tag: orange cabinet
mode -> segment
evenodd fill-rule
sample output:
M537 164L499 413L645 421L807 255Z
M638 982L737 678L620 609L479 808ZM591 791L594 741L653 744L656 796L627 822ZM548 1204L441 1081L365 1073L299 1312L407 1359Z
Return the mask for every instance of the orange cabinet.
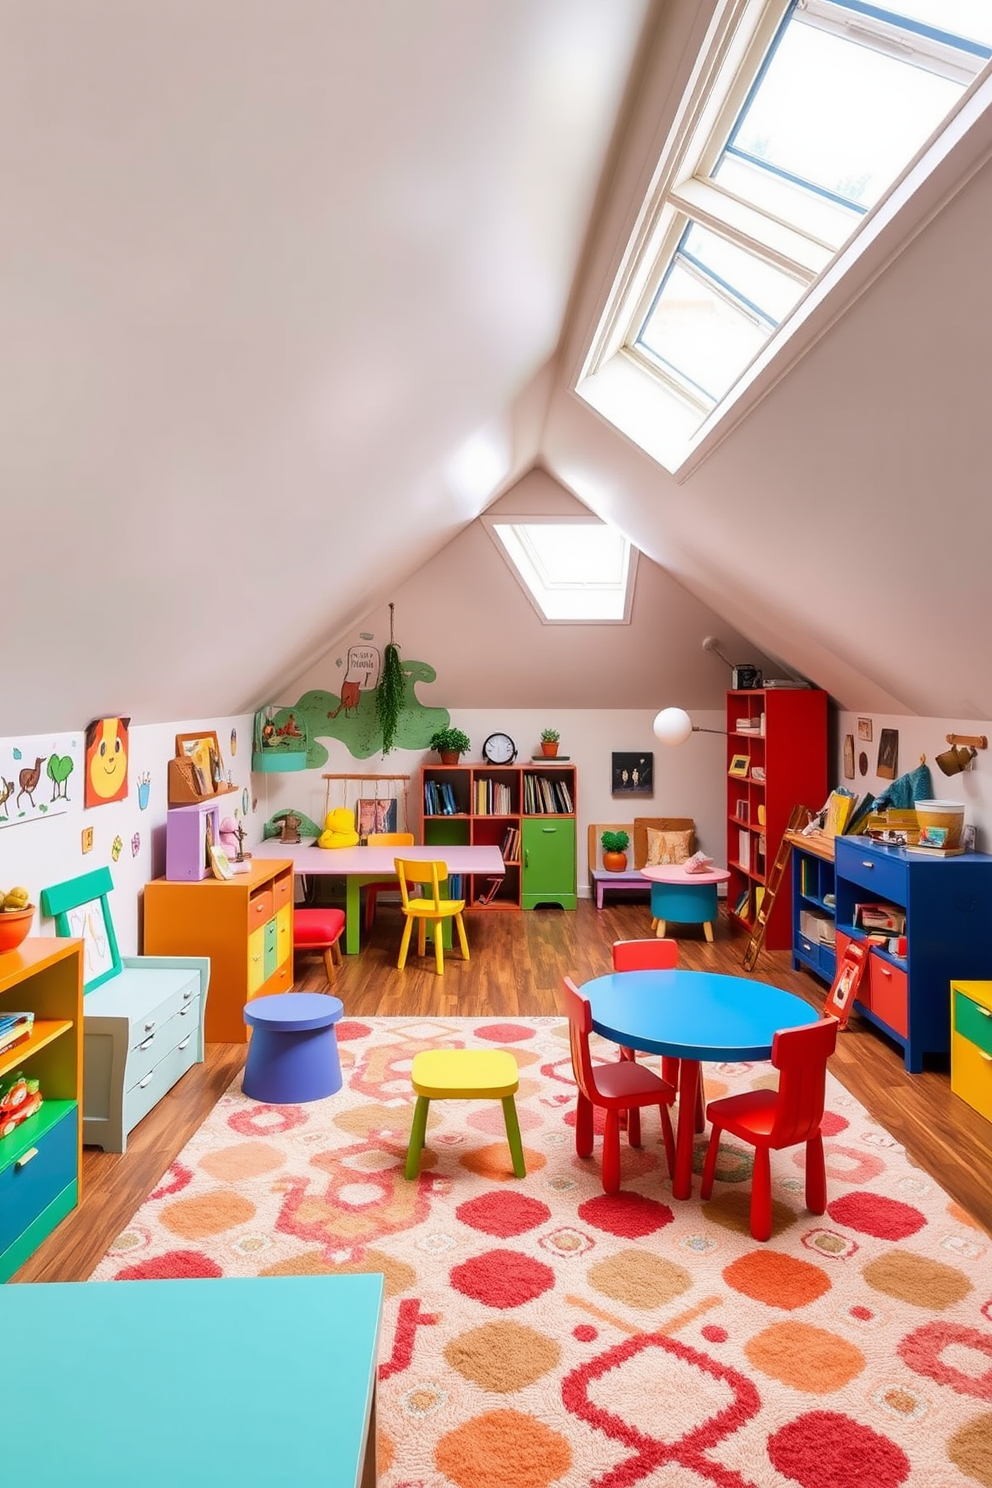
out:
M210 993L206 1008L205 1037L210 1042L246 1042L247 1030L243 1016L244 1005L253 997L291 991L293 983L293 866L290 860L254 861L248 874L240 874L229 880L172 881L160 878L145 885L143 952L148 955L199 955L211 958Z

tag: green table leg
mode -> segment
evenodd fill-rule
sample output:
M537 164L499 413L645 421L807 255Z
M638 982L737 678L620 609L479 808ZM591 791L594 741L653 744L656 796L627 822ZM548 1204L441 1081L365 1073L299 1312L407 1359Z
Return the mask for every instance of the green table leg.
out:
M511 1154L514 1174L518 1179L526 1176L526 1170L521 1136L514 1097L512 1095L501 1098L508 1141Z
M415 1180L419 1175L420 1155L425 1143L427 1121L430 1101L427 1097L417 1096L405 1167L405 1177L409 1180Z
M360 947L361 912L361 885L363 881L360 876L348 875L346 879L346 905L345 950L346 954L355 955L359 953Z

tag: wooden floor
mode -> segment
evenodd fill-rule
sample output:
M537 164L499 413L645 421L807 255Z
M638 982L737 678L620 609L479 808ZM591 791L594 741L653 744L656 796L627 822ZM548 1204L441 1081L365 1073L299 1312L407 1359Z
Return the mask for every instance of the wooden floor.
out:
M446 958L444 977L435 976L432 956L422 962L413 954L404 973L394 968L402 922L396 907L381 904L369 944L359 957L345 957L333 991L343 999L347 1015L532 1016L556 1014L556 991L565 973L582 982L609 970L611 941L651 933L644 899L597 910L583 899L574 914L550 908L529 912L478 912L466 916L472 959L464 964L455 952ZM16 1274L15 1281L85 1279L242 1067L245 1046L211 1044L204 1064L195 1066L134 1131L124 1156L87 1149L84 1154L82 1203ZM841 1037L830 1070L928 1173L985 1228L992 1233L992 1126L951 1092L946 1066L908 1077L899 1050L856 1014ZM721 917L712 946L692 927L678 938L683 966L739 975L745 941ZM805 973L792 973L787 952L762 952L753 975L802 996L818 1009L823 1003L826 987ZM297 962L297 989L327 991L322 959L319 954Z

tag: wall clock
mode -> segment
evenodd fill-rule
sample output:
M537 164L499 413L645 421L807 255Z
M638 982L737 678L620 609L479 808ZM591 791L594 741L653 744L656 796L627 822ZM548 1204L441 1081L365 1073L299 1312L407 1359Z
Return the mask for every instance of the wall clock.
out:
M487 763L495 765L507 765L512 764L516 757L517 749L509 735L503 732L495 732L486 739L482 747L482 756Z

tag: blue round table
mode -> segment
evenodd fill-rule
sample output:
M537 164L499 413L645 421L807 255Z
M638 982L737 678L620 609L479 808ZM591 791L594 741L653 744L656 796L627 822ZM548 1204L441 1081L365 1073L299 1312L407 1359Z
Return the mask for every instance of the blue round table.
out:
M818 1021L819 1013L803 999L771 985L750 978L676 969L613 973L586 982L580 990L590 1001L594 1031L622 1046L681 1059L673 1196L680 1198L691 1196L695 1114L700 1061L727 1062L769 1059L775 1032Z
M244 1007L244 1019L252 1030L242 1084L243 1094L268 1104L297 1104L320 1099L336 1093L343 1085L334 1025L344 1013L341 999L323 994L290 992L255 998Z

